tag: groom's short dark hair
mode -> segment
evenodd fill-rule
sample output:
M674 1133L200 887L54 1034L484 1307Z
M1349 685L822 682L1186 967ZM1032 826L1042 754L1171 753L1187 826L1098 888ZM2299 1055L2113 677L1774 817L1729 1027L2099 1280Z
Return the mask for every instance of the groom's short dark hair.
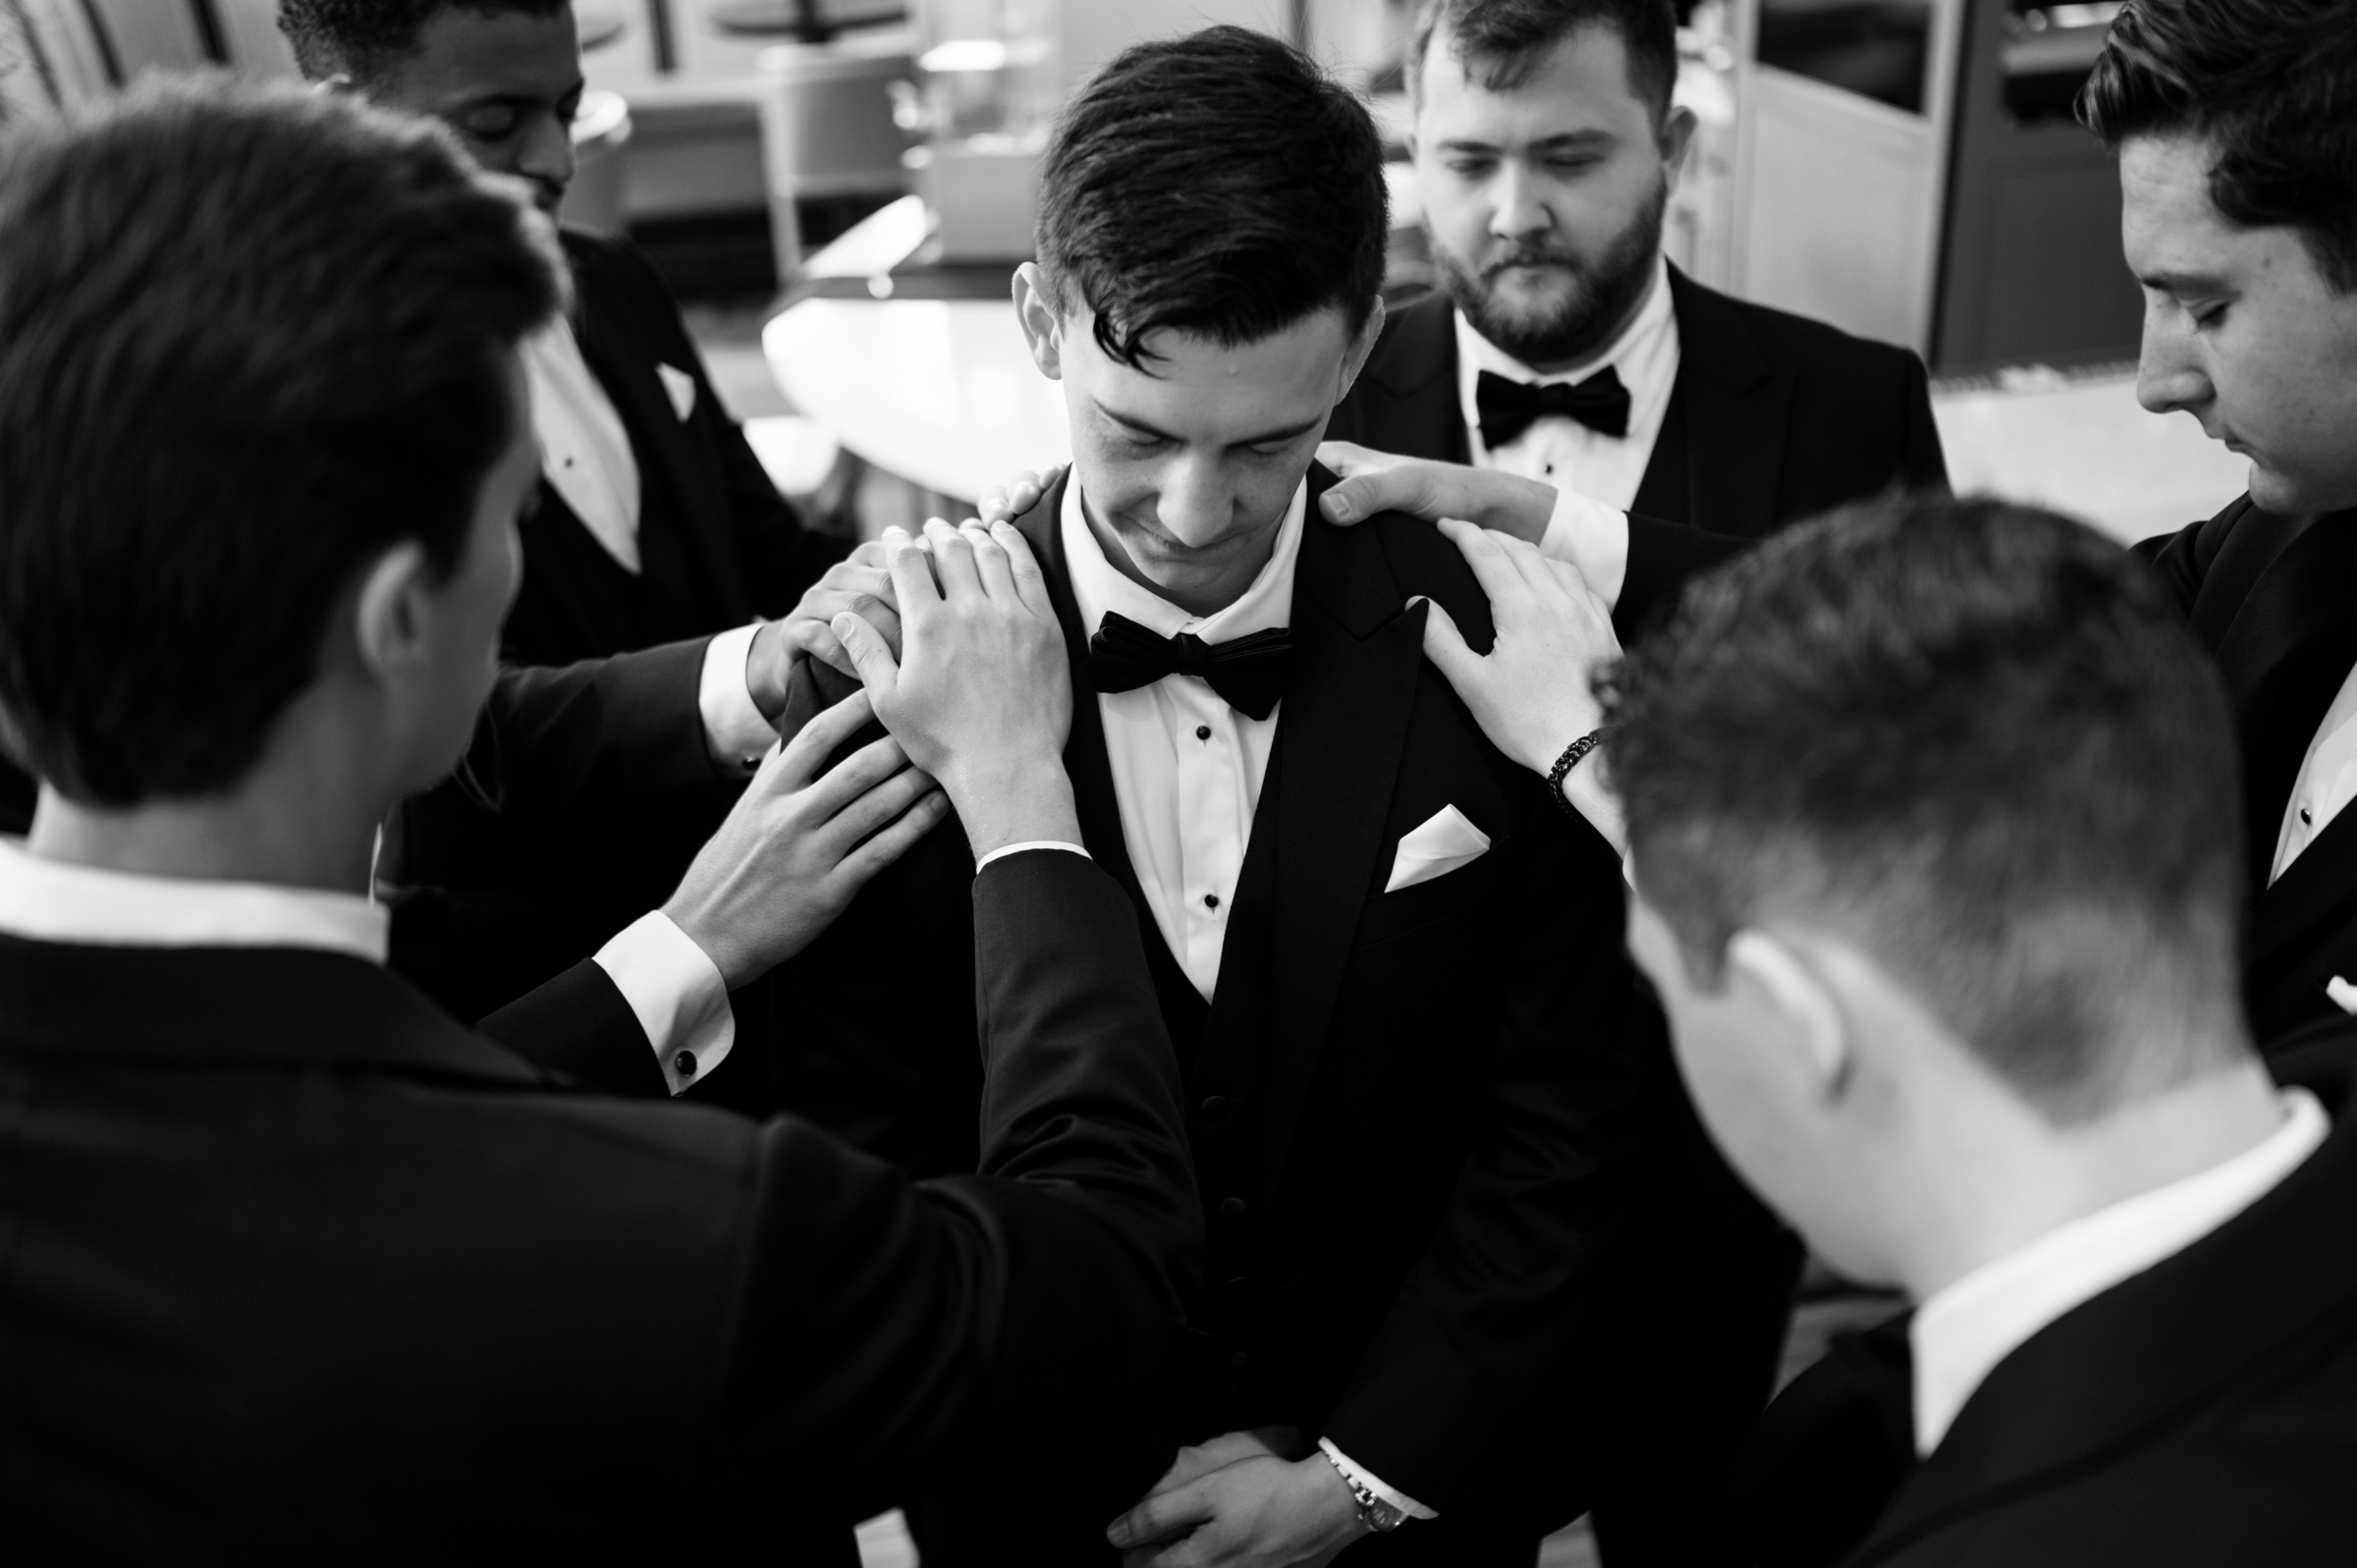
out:
M1325 307L1340 306L1353 331L1363 325L1382 287L1389 223L1381 142L1365 105L1305 56L1274 37L1232 25L1129 47L1078 89L1057 123L1043 168L1036 238L1038 256L1054 305L1094 311L1094 338L1110 356L1144 369L1143 338L1164 328L1231 345L1259 341Z
M2218 1043L2243 1041L2237 933L2245 884L2236 736L2222 683L2150 569L2083 524L2002 501L1928 498L1872 502L1789 531L1689 587L1672 623L1634 648L1609 685L1611 775L1623 799L1637 888L1678 934L1689 973L1714 986L1733 932L1785 917L1824 921L1875 955L2023 1098L2064 1122L2217 1067Z
M19 760L68 798L108 806L211 793L236 784L259 756L278 715L312 680L332 603L366 561L411 538L444 570L460 561L484 477L513 435L512 349L554 310L560 287L551 234L521 194L486 181L442 129L290 85L265 89L213 81L144 86L65 126L16 130L0 147L0 717Z

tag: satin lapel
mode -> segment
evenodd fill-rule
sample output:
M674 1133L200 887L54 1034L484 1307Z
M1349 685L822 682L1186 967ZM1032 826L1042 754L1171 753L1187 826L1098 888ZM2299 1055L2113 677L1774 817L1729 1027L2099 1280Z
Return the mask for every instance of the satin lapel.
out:
M1915 1470L1849 1566L1881 1562L1986 1508L2074 1481L2126 1454L2231 1391L2273 1380L2322 1334L2343 1335L2357 1292L2357 1254L2343 1244L2351 1200L2357 1198L2357 1140L2336 1131L2309 1160L2244 1213L2184 1250L2065 1314L2001 1361L1967 1402L1936 1451ZM2306 1082L2340 1123L2349 1108L2345 1053L2320 1059Z
M1042 566L1070 661L1073 712L1064 760L1073 787L1084 842L1092 857L1118 881L1140 910L1148 940L1153 942L1155 927L1127 854L1097 698L1087 676L1087 637L1081 625L1062 540L1061 514L1070 470L1065 469L1051 480L1037 504L1014 521Z
M1437 295L1403 308L1387 327L1352 398L1360 421L1353 439L1383 452L1460 463L1470 461L1470 445L1456 387L1457 366L1453 315L1445 297Z
M1688 473L1688 517L1690 524L1716 534L1747 538L1763 536L1773 524L1792 390L1791 374L1771 364L1761 351L1737 303L1691 281L1674 266L1668 269L1681 353L1674 396L1683 404Z
M2213 647L2238 713L2264 699L2264 688L2296 658L2336 652L2340 645L2357 646L2357 514L2343 514L2313 519L2269 519L2275 526L2260 535L2261 514L2244 517L2235 532L2251 529L2257 538L2294 531L2254 582ZM2224 546L2212 571L2224 568L2239 540ZM2194 618L2201 621L2206 607L2197 601ZM2300 737L2303 754L2309 735Z
M1402 597L1372 528L1338 529L1320 520L1317 498L1334 479L1314 467L1292 610L1295 657L1272 760L1273 785L1264 788L1239 888L1239 905L1226 950L1208 1038L1216 1048L1250 1043L1256 1055L1264 1179L1277 1180L1317 1066L1333 1007L1382 852L1390 801L1407 736L1421 659L1422 613L1402 614Z
M2313 735L2357 656L2357 515L2338 514L2306 524L2252 514L2242 518L2205 580L2247 574L2252 581L2240 604L2220 612L2197 599L2194 621L2228 614L2222 633L2212 644L2236 716L2242 749L2252 877L2262 887L2285 809ZM2329 891L2324 862L2305 870L2313 847L2276 886L2261 893L2255 911L2253 955L2263 954L2314 916L2314 894ZM2233 556L2282 538L2292 534L2258 571Z
M622 415L641 471L641 552L650 572L665 566L661 556L676 544L684 579L668 585L693 603L708 597L719 624L740 623L751 614L733 540L729 536L729 509L710 464L695 461L687 444L688 423L682 421L657 376L655 352L636 336L595 258L569 248L576 285L577 312L575 327L584 358ZM656 540L643 526L651 511L645 500L656 483L664 485L677 505L663 512L677 525L677 540Z

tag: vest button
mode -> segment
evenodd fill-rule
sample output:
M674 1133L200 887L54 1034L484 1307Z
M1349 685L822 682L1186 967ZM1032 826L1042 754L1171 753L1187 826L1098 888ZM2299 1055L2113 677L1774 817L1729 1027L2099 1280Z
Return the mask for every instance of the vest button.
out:
M1247 1207L1245 1200L1238 1197L1229 1197L1221 1203L1221 1213L1224 1217L1231 1219L1241 1219L1246 1213Z
M1200 1113L1207 1123L1216 1126L1225 1122L1231 1113L1232 1104L1228 1097L1216 1094L1208 1097L1201 1103Z

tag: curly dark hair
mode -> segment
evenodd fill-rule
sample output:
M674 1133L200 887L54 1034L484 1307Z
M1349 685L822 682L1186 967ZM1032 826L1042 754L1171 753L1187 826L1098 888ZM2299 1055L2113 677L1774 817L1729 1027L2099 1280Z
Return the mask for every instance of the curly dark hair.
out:
M433 16L446 9L462 9L487 16L513 12L544 17L566 7L572 0L281 0L278 25L290 41L304 77L316 81L342 73L364 83L414 51L420 32Z
M2078 100L2078 117L2111 146L2138 135L2189 135L2208 138L2217 150L2210 176L2210 197L2229 220L2245 227L2291 226L2301 230L2322 273L2337 293L2357 291L2357 5L2348 0L2130 0L2114 22L2101 56Z

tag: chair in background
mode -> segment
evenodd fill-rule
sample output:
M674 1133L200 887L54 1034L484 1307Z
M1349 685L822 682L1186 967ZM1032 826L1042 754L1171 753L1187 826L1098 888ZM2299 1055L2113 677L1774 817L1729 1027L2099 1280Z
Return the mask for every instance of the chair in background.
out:
M896 122L889 86L911 74L910 38L904 31L841 37L823 44L787 43L771 46L759 55L763 160L779 279L790 282L799 269L803 250L797 201L851 196L890 198L907 190L908 177L903 159L914 138Z

